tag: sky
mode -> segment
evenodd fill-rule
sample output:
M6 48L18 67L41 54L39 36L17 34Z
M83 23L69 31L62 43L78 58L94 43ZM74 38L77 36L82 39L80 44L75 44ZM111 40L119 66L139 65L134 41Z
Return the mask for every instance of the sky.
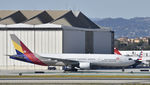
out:
M90 18L116 18L120 17L130 19L128 18L139 17L150 17L150 0L0 0L0 10L75 10L80 11Z

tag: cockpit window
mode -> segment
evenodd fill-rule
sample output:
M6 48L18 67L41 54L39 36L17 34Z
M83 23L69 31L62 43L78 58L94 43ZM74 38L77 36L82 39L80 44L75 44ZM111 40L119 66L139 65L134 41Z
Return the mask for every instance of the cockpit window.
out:
M130 60L132 60L132 58L127 59Z

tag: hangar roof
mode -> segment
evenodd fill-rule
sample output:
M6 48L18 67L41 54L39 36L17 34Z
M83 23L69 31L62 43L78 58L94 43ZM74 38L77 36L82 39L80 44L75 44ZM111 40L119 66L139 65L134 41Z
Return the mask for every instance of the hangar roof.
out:
M6 26L7 25L0 24L0 28L5 28Z
M3 29L7 28L7 29L11 28L10 29L12 28L17 29L15 28L20 29L26 29L26 28L31 30L33 28L38 30L39 28L42 29L44 28L49 29L56 29L71 30L86 31L111 31L111 29L109 28L101 27L101 29L97 28L93 29L83 28L79 27L65 26L56 24L48 23L44 24L34 25L28 24L21 23L17 24L13 24L7 25L0 24L0 30L2 28Z
M0 24L0 28L9 28L7 29L12 28L62 28L62 25L53 24L49 23L45 24L34 25L28 24L20 23L18 24L14 24L6 25Z
M106 29L105 27L101 27L101 29L97 28L93 29L84 28L74 27L67 26L63 26L61 27L65 30L73 30L86 31L107 31L107 32L112 30L108 28Z
M33 28L35 26L33 25L21 23L18 24L14 24L6 25L7 28Z
M1 10L0 13L0 19L2 19L16 12L15 10Z
M42 10L35 10L37 11L33 10L20 10L21 13L28 19L30 19L35 16L43 12Z
M69 12L71 10L60 10L62 11L58 10L46 10L46 11L54 20L60 17L61 16L62 16Z
M33 26L36 28L61 28L62 26L61 25L46 23L48 24L43 24Z
M22 23L34 25L49 23L62 25L69 26L77 27L88 28L101 28L94 23L82 13L79 11L63 10L0 10L0 24L13 24Z
M50 22L54 20L46 11L44 11L35 16L31 18L24 22L24 23L29 24L41 24Z
M82 27L85 25L81 24L83 23L79 21L74 15L72 11L69 11L69 12L55 20L50 23L65 25L66 26Z
M5 17L0 20L0 24L13 24L20 23L28 19L19 11L17 11L15 12L10 15ZM0 15L1 15L1 14L0 13Z

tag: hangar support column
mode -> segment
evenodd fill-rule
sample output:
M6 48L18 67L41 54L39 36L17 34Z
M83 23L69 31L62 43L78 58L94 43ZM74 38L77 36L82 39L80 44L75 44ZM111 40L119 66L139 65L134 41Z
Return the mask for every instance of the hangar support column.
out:
M111 47L112 45L111 50L111 54L114 54L114 31L111 31L111 43L112 41Z
M93 32L91 31L86 31L85 34L85 53L93 53Z

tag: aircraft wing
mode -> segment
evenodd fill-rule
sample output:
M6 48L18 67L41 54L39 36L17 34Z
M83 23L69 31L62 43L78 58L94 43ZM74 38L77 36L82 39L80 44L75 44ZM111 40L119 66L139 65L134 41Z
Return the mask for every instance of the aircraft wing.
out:
M80 63L78 61L69 59L57 58L50 57L40 56L41 57L45 59L57 60L59 62L63 62L67 64L68 63Z

